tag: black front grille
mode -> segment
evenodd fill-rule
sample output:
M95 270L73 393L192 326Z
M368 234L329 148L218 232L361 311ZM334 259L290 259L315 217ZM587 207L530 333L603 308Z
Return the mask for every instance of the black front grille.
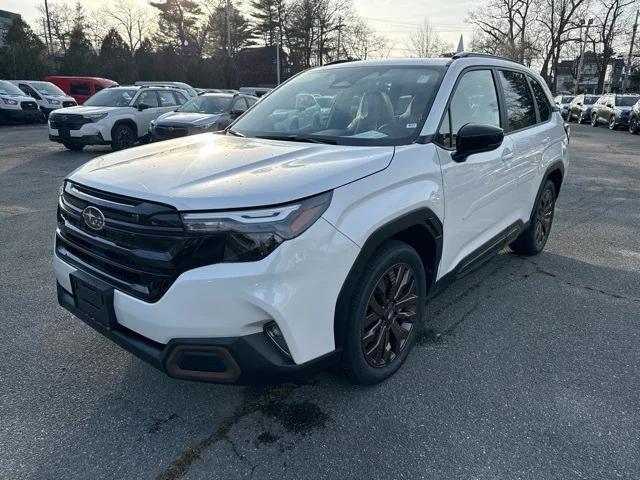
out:
M38 109L38 106L36 102L32 101L23 101L22 100L21 105L22 110L33 111Z
M63 101L62 105L64 106L62 107L70 107L75 106L77 105L75 101Z
M81 115L75 114L59 114L54 112L49 116L51 128L63 130L63 129L74 130L78 130L85 124L93 122L86 118Z
M188 135L188 128L186 127L156 125L154 130L154 134L158 137L167 138L176 138L186 136Z
M167 205L110 194L67 182L64 191L59 200L56 250L59 257L81 269L93 274L135 297L152 302L157 301L182 272L200 266L215 263L223 258L225 243L223 236L193 234L184 230L177 210ZM97 231L88 227L81 216L87 206L96 206L105 216L104 228Z

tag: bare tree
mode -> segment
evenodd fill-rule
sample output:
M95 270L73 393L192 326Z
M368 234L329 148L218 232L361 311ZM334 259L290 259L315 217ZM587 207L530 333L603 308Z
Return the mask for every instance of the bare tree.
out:
M344 48L348 56L362 60L378 58L386 58L389 56L392 46L387 37L376 32L367 25L366 20L358 18L346 28L344 38Z
M527 58L531 57L534 48L530 30L533 24L538 0L489 0L486 4L470 13L468 20L476 29L474 44L481 45L491 53L498 54L525 63Z
M413 55L422 58L426 58L438 56L446 50L447 45L438 34L433 27L429 20L425 18L422 23L418 26L414 32L410 33L409 38L409 49Z
M149 35L155 20L154 17L148 8L144 8L134 3L134 0L116 0L113 4L104 11L107 17L111 19L114 25L127 44L129 52L132 57L141 44L145 37Z

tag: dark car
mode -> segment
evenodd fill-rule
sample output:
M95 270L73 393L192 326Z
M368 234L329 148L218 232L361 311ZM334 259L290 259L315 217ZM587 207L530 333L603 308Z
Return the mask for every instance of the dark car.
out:
M638 94L605 94L592 106L591 125L595 127L602 123L608 124L610 130L615 130L619 126L628 126L631 112L633 106L640 98Z
M583 123L590 120L592 107L598 100L601 96L597 95L582 94L575 97L568 106L568 117L567 119L570 123L574 118L579 123Z
M557 95L554 99L556 105L559 109L563 118L566 119L568 118L569 104L574 100L575 96L569 95Z
M204 93L190 100L176 110L162 115L150 124L150 133L152 140L157 141L224 129L234 120L256 102L257 98L248 95L217 93Z
M640 133L640 98L632 107L629 119L629 123L628 128L630 133L635 134Z

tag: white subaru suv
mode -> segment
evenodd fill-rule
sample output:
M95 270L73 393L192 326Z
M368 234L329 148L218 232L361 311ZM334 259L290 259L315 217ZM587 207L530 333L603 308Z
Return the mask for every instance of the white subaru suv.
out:
M54 261L59 303L102 334L172 377L213 382L248 383L279 381L339 362L354 381L375 384L393 374L407 357L426 318L426 301L451 281L470 271L506 245L522 256L540 253L550 235L555 203L567 170L568 131L542 78L518 63L464 52L450 59L385 60L344 63L308 70L290 79L236 120L223 134L207 133L144 146L94 159L68 175L60 191ZM332 99L330 110L321 120L292 131L293 122L280 122L277 112L293 109L300 93Z
M87 145L111 145L112 150L120 150L132 147L136 142L148 140L149 123L164 113L174 110L188 100L185 94L180 88L165 86L118 86L101 90L86 101L83 105L55 110L49 117L49 140L63 144L69 150L81 150Z

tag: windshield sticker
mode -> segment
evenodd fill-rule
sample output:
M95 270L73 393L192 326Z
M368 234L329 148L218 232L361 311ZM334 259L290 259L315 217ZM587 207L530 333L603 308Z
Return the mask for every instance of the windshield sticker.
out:
M425 84L429 82L430 76L431 75L423 74L422 76L421 74L417 81L418 84Z
M413 129L417 127L417 123L408 123L407 125L406 123L406 128L409 129Z

